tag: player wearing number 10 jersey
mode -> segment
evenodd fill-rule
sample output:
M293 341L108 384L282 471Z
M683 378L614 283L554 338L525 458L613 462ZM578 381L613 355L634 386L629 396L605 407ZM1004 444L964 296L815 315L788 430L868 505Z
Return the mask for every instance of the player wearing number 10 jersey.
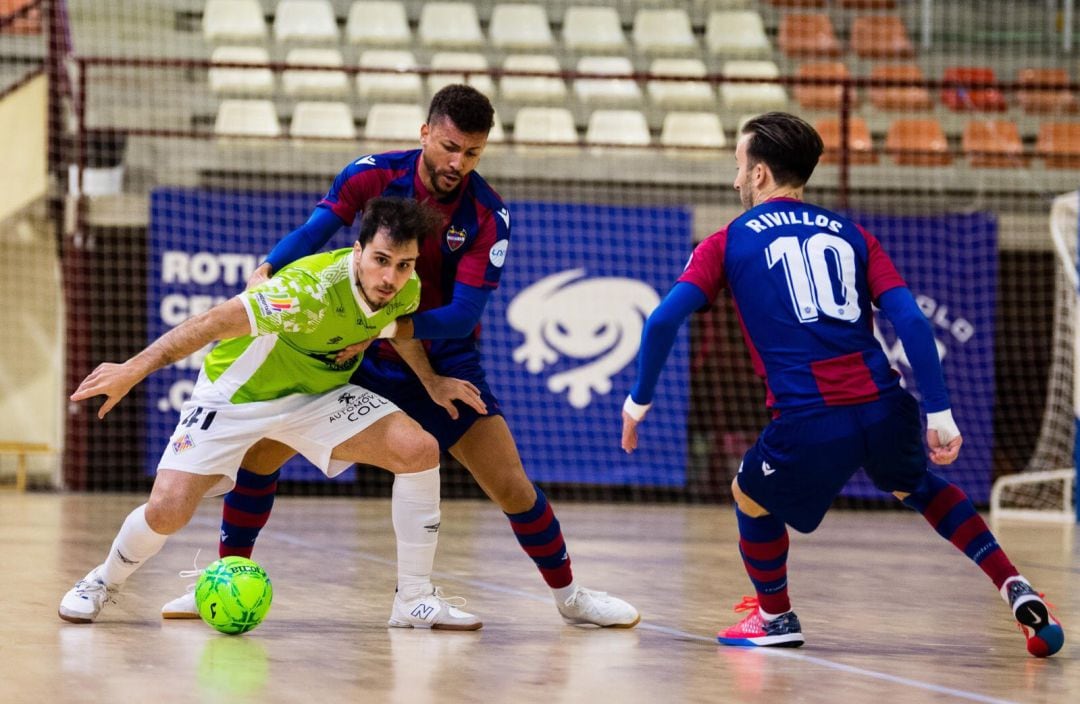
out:
M1013 566L963 490L927 469L917 401L901 387L873 333L872 304L878 305L894 324L915 373L927 419L927 442L932 462L944 466L956 460L963 440L952 416L932 329L879 241L851 220L802 200L803 190L823 150L821 138L807 122L786 113L768 113L747 122L736 148L738 171L734 185L747 212L700 244L673 289L646 322L639 359L639 376L624 405L622 447L629 453L638 445L638 426L651 406L656 381L680 324L727 289L737 312L756 373L764 379L773 419L746 454L733 485L741 556L756 593L735 608L749 613L741 622L717 635L724 645L797 647L804 642L799 621L792 610L787 589L788 525L807 534L819 525L834 498L857 469L863 467L876 486L922 514L937 532L966 554L993 581L1023 629L1033 656L1051 655L1063 646L1064 633L1040 596Z

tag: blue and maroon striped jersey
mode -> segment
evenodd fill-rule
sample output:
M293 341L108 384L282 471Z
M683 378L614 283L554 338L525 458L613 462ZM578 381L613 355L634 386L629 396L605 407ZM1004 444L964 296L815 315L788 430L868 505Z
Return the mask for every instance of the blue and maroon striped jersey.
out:
M711 302L725 288L730 291L756 373L766 381L768 406L778 411L812 406L856 404L871 401L900 383L874 334L871 305L887 290L906 284L877 240L859 225L824 208L793 199L773 199L752 208L698 245L679 280L697 285Z

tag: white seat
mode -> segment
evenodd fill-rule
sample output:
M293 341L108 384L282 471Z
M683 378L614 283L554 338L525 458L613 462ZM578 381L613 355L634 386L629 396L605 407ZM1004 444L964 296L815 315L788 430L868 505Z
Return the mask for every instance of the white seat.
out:
M265 66L270 62L268 52L262 47L242 47L222 46L214 49L211 55L211 63L239 63L262 64L263 68L211 68L208 73L208 82L212 93L221 93L255 95L267 95L272 93L274 88L273 72Z
M345 71L284 70L282 77L282 81L285 92L293 96L342 96L349 94L349 81ZM341 54L337 49L312 49L291 49L286 56L286 63L290 65L340 67L344 64Z
M785 89L780 84L728 83L721 83L720 93L724 106L729 109L748 109L757 110L780 109L786 108L788 100ZM778 65L771 61L737 60L725 62L723 69L723 75L736 77L775 78L780 76Z
M590 116L585 137L586 144L613 144L633 146L648 146L651 140L648 125L644 114L636 110L596 110Z
M350 7L345 31L349 43L367 46L408 46L412 40L405 9L402 2L391 0L356 0Z
M296 104L291 121L289 133L292 138L326 138L355 139L356 131L352 113L348 105L342 102L325 102L301 101Z
M672 81L668 80L649 80L646 89L653 103L662 108L680 107L691 108L706 108L714 105L715 97L711 85L706 81L689 79L707 76L706 65L700 59L680 58L661 58L653 60L649 70L650 74L661 76L676 76L685 77L689 80Z
M437 52L431 58L431 69L452 69L458 71L487 71L489 67L487 60L482 54L467 52ZM463 73L447 73L445 74L431 74L428 78L428 89L432 94L445 86L454 83L465 83L473 87L490 98L495 98L495 84L490 76L476 73L470 75L466 78Z
M580 52L620 52L626 49L626 41L617 10L612 7L590 7L574 6L567 9L564 16L562 37L565 47L570 50Z
M416 100L420 98L422 87L420 76L416 73L359 73L357 77L357 92L360 97L366 99L384 99L397 101ZM412 52L400 50L368 50L361 53L359 64L361 68L384 68L405 71L415 69L417 64Z
M519 142L558 143L577 144L577 133L573 117L569 110L564 108L526 107L518 110L514 123L514 140Z
M725 147L726 141L719 118L714 112L670 112L665 116L661 130L660 143L665 146L696 147L713 149Z
M219 107L214 126L214 133L219 136L232 137L276 137L282 134L274 103L269 100L223 100Z
M203 14L203 33L206 40L211 42L226 41L260 41L266 38L267 29L262 7L258 0L207 0Z
M338 41L339 35L333 8L328 0L280 0L276 8L273 27L275 39L284 42L333 43Z
M641 103L642 94L637 82L631 78L616 78L620 76L629 76L633 74L633 67L629 58L622 56L584 56L578 61L577 68L578 73L585 73L611 75L613 78L577 78L574 82L574 91L580 100L587 104L626 105L636 105Z
M499 89L503 100L531 103L560 103L565 100L567 91L565 82L561 78L546 77L504 76L500 81ZM525 71L556 73L562 70L557 59L550 55L510 55L504 60L503 69L510 71Z
M476 48L484 43L474 3L459 2L426 2L422 8L418 31L421 43L426 46L453 49Z
M688 14L683 9L639 9L635 15L633 30L634 43L638 49L648 54L688 54L696 52L698 47L693 35Z
M514 50L546 50L552 48L553 40L547 15L543 6L535 4L497 4L493 9L489 26L489 37L492 45L499 48Z
M367 139L390 140L418 142L420 137L420 129L426 120L426 113L418 104L398 104L376 103L369 109L365 126L364 135Z
M715 11L709 15L706 27L705 44L710 54L718 54L742 56L769 56L773 48L766 35L762 17L757 11Z
M497 144L505 142L506 138L504 129L497 112L493 117L493 125L488 135L488 144Z

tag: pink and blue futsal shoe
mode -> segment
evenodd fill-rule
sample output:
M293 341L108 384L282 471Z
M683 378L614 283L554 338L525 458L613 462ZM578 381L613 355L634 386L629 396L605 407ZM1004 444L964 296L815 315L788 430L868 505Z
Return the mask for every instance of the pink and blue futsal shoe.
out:
M801 632L801 626L795 613L790 611L769 620L763 617L756 597L744 596L742 602L734 607L735 612L751 611L743 620L717 635L717 639L720 644L731 646L747 646L798 647L804 644L804 638Z

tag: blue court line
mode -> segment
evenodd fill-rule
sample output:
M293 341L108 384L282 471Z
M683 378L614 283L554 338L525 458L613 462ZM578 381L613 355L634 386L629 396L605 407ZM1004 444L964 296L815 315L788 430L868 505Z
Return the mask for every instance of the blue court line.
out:
M959 699L987 704L1020 704L1011 700L1006 700L881 672L844 664L790 650L774 648L746 648L765 657L782 657L809 663L845 673L955 697ZM264 530L259 537L303 548L351 556L385 566L394 567L396 561L355 549L330 547L285 533ZM451 581L491 592L523 598L542 603L549 603L551 598L477 579L464 578L459 575L434 571L432 576L445 581ZM689 640L707 643L720 647L714 637L692 633L643 621L635 628ZM189 524L217 529L220 523L194 519Z

